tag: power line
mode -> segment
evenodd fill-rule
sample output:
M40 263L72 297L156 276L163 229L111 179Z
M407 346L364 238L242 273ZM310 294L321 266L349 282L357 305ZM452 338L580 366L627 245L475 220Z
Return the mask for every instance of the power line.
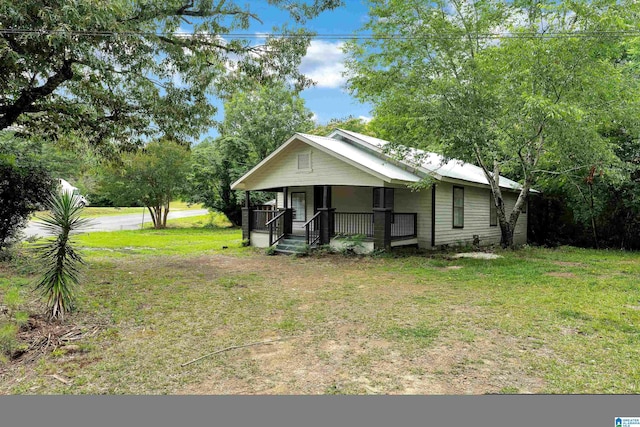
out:
M30 34L39 35L52 35L94 37L138 36L147 37L174 37L187 39L197 37L218 37L249 40L272 38L286 38L291 39L308 37L315 40L404 40L453 39L470 36L477 39L550 39L565 38L640 37L640 30L630 31L586 31L564 32L515 32L475 33L469 34L448 32L444 33L430 33L410 36L398 34L381 35L377 34L331 34L327 33L313 34L267 33L213 33L199 32L194 34L188 33L120 31L98 31L33 29L7 28L0 28L0 34L11 35L26 35Z

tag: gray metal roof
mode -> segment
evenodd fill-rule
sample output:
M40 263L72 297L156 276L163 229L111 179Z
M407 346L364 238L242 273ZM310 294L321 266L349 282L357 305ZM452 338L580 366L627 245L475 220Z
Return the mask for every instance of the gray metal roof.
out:
M421 178L415 174L407 171L391 163L391 159L386 159L364 150L357 145L339 139L319 136L301 133L297 134L332 152L338 156L356 163L361 166L387 178L393 180L411 182L418 182Z
M410 167L418 167L427 173L437 178L447 178L481 184L489 186L489 184L482 169L478 166L455 159L447 160L439 154L416 149L409 150L412 159L398 161L405 164ZM341 136L359 144L365 148L375 150L382 154L385 146L391 142L355 132L341 129L337 129L330 136L334 138ZM499 181L500 187L513 190L519 190L522 185L501 175Z
M438 180L462 181L489 186L488 182L481 168L477 166L454 159L447 160L442 156L438 154L410 148L403 159L399 159L385 152L384 148L390 142L381 139L341 129L337 129L326 137L302 133L297 133L288 140L256 166L231 185L232 188L242 188L243 182L258 169L267 163L293 141L299 140L328 153L360 169L377 176L385 181L407 184L417 182L427 176L431 176ZM503 188L517 191L521 188L520 184L500 175L499 185Z

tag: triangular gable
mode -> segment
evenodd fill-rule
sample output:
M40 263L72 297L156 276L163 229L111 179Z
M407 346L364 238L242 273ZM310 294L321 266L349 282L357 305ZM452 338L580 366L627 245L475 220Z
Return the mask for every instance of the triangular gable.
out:
M383 185L387 183L400 183L417 182L420 178L358 147L340 140L305 134L297 133L271 154L234 183L231 188L238 190L275 188L282 186L309 185ZM302 171L293 170L291 157L296 150L300 150L300 144L303 144L317 153L313 161L318 168L306 174Z

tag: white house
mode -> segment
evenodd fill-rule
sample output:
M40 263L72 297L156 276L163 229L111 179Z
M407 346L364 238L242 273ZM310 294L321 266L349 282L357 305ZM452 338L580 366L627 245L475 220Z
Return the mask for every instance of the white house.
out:
M327 137L297 133L256 166L231 185L233 189L247 191L247 203L243 209L243 238L248 239L253 246L266 247L297 237L308 245L323 244L342 245L346 236L359 235L367 250L417 244L420 248L435 248L445 245L456 245L478 241L483 245L500 242L500 231L488 182L479 167L456 160L445 162L440 155L413 150L413 154L421 154L419 161L401 161L383 152L387 141L338 128ZM248 191L268 191L277 193L277 207L272 210L257 210L248 205ZM520 187L517 182L501 177L499 181L508 210L513 209ZM518 220L514 238L516 245L527 242L527 212L526 206ZM409 187L426 177L432 177L434 183L425 189L414 191Z

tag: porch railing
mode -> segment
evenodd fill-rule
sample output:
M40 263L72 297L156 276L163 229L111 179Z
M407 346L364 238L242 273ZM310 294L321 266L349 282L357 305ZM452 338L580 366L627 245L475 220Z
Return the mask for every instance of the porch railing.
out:
M317 212L311 219L304 224L305 231L306 243L311 246L318 242L320 239L320 225L321 217L320 219L321 212Z
M417 237L417 213L394 213L392 222L391 227L391 239L406 238Z
M330 235L362 235L368 238L374 238L374 213L362 212L333 212L333 229ZM284 211L274 210L254 210L252 213L251 230L270 233L270 245L274 244L284 236ZM391 238L394 240L417 237L417 213L394 213L392 217L391 232ZM304 224L305 234L307 244L312 245L318 242L320 238L320 216L317 212L311 219Z
M285 228L284 220L286 211L281 211L265 224L268 228L269 232L269 247L276 243L285 236Z
M373 237L374 228L373 223L374 218L373 213L338 212L334 212L334 235L363 235L367 237Z
M251 230L257 231L261 231L265 232L269 231L269 227L267 225L268 222L276 216L280 212L277 210L253 210L252 214L252 219Z

